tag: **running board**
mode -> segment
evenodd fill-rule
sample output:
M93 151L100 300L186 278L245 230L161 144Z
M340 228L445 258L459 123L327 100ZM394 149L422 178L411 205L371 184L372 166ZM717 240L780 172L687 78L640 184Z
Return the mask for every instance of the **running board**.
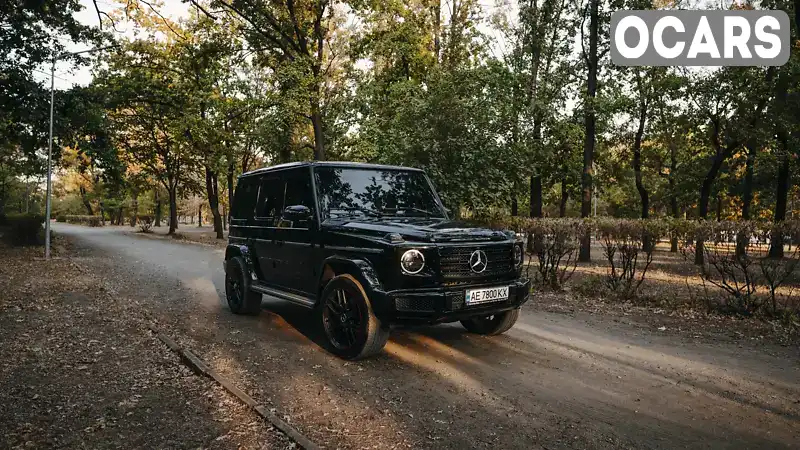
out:
M274 288L267 287L259 284L251 285L251 290L259 293L264 294L288 301L295 304L309 308L313 308L315 306L315 302L311 299L299 295Z

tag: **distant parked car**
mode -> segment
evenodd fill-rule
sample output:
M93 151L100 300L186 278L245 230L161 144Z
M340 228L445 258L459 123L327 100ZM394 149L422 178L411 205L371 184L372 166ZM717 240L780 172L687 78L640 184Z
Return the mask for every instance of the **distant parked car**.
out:
M493 336L511 329L519 315L519 307L529 298L530 282L520 276L524 249L513 233L478 228L452 222L426 174L419 169L350 163L319 162L286 164L245 173L239 179L232 208L229 241L225 254L226 296L231 310L238 314L258 314L263 293L309 308L323 328L331 351L342 358L359 359L380 352L387 341L391 325L426 324L460 321L469 332Z

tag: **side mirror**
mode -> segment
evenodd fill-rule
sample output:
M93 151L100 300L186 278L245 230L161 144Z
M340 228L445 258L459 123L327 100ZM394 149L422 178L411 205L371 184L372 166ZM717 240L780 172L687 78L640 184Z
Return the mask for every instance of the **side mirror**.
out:
M307 220L311 219L312 214L310 208L304 205L293 205L285 208L282 215L282 219L293 221L300 221Z

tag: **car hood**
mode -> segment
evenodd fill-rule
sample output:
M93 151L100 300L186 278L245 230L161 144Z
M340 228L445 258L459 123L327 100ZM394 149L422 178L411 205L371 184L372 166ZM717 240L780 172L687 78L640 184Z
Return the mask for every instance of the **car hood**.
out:
M384 237L391 233L400 235L404 239L410 241L434 242L473 241L497 241L509 239L509 235L504 232L473 226L464 222L438 219L432 219L366 220L352 219L350 220L339 220L326 222L325 228L332 231L346 232L353 234L361 234L376 237Z

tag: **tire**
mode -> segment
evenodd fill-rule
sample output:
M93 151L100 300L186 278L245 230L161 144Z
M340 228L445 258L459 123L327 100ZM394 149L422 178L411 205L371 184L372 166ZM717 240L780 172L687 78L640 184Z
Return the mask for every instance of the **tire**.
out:
M514 326L520 314L519 308L487 316L470 318L461 321L461 323L467 331L477 334L486 335L498 335L504 333Z
M324 288L319 306L319 317L330 352L344 359L355 360L366 358L381 352L388 339L389 333L388 328L383 326L373 312L371 304L361 284L352 275L344 274L334 277Z
M235 257L228 260L226 270L225 285L227 301L230 309L234 314L245 315L258 315L261 310L261 305L262 295L250 290L251 280L243 257Z

